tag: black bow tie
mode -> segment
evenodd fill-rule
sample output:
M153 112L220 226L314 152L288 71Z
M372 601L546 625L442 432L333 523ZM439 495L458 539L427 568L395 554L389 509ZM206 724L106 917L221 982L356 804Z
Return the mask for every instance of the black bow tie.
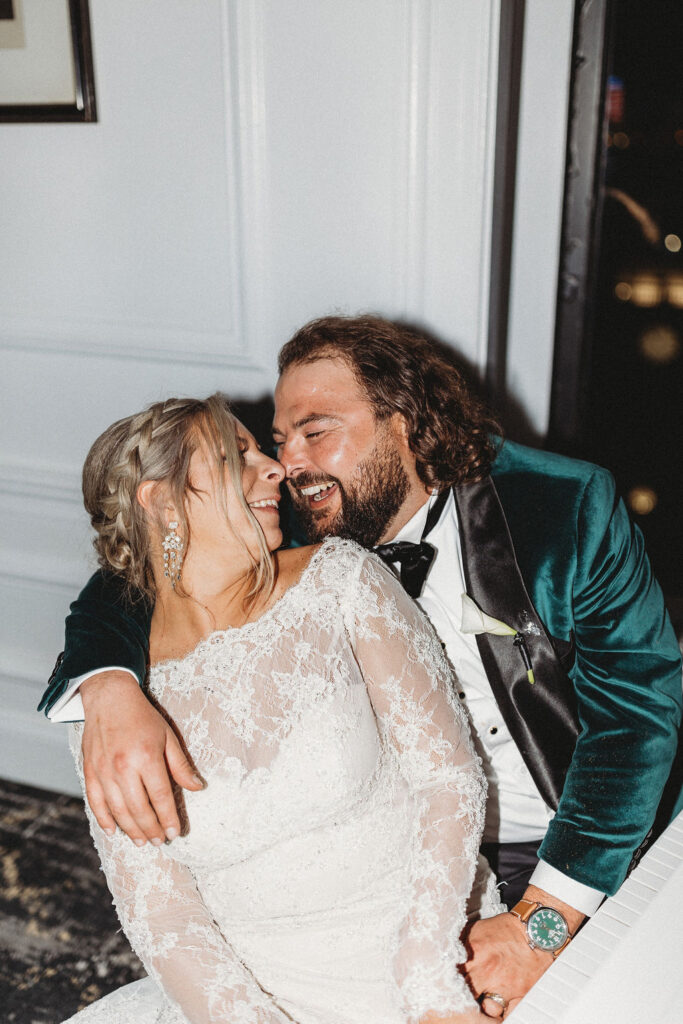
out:
M436 552L433 546L425 541L419 543L403 542L389 543L375 547L374 551L390 566L394 563L400 563L400 579L404 588L411 597L415 598L419 597L428 572Z
M436 553L435 548L424 540L438 521L446 503L450 490L445 488L440 494L429 511L420 543L396 542L379 545L372 550L389 565L400 563L400 580L407 593L415 599L420 596L428 572Z

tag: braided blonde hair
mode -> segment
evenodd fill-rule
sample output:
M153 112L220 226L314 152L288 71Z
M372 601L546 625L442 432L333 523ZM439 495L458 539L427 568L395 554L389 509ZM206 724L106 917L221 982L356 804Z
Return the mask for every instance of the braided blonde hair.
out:
M217 393L206 399L172 398L154 404L144 411L117 421L100 435L90 449L83 467L82 482L84 503L96 533L93 542L100 566L125 578L129 598L144 597L154 600L156 589L151 556L152 524L162 537L166 527L160 507L152 521L137 499L137 489L146 480L163 482L168 496L178 510L177 518L186 553L190 543L190 531L185 509L186 495L193 489L189 474L191 456L203 441L215 462L223 510L229 524L224 477L226 465L239 502L253 526L259 549L259 558L251 556L253 577L249 597L254 599L263 591L271 593L275 577L273 560L261 528L244 497L241 484L242 464L236 434L236 423L224 396Z

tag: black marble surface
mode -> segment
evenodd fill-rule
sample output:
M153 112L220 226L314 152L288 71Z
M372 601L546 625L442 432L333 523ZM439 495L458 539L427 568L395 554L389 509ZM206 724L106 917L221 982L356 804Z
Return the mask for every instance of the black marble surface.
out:
M89 832L81 800L0 780L0 1019L3 1024L58 1024L92 1001L120 986L144 975L143 970L120 928Z

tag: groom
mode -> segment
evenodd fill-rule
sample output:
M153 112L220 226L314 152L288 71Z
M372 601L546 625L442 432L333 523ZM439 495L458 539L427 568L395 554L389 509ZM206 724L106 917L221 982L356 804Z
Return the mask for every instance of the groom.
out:
M273 432L295 505L312 541L336 533L377 548L432 620L452 662L490 784L484 851L507 886L502 895L514 911L471 926L468 977L486 1012L498 1015L525 993L605 895L618 889L651 826L675 752L681 702L681 668L677 645L638 533L629 521L608 473L596 467L496 440L494 425L456 372L428 343L395 324L373 317L328 317L303 327L281 352ZM79 681L86 714L85 757L89 800L102 827L113 828L114 820L138 842L158 842L178 829L164 758L176 780L190 789L197 786L173 735L136 687L145 674L149 608L124 604L113 579L95 575L75 604L67 624L67 650L42 702L67 717ZM483 612L511 627L508 635L464 632L460 609L464 591ZM538 949L529 944L544 920L551 923Z

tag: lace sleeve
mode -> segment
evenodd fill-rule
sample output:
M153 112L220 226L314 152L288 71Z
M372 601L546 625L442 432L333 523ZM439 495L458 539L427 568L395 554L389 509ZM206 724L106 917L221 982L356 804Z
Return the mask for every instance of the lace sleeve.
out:
M174 860L163 847L157 848L149 844L139 849L120 829L110 839L99 827L85 799L91 830L118 916L128 939L150 976L155 979L171 1002L191 1024L292 1024L292 1020L258 984L254 977L238 958L212 918L197 889L192 873L188 867ZM71 745L83 784L80 762L80 736L82 729L80 723L72 727Z
M457 966L467 958L459 936L466 922L466 904L473 880L483 823L486 791L484 777L470 740L467 721L453 694L453 679L438 639L427 619L388 570L368 556L363 562L347 619L357 661L363 673L381 733L416 804L411 871L412 899L401 929L395 963L395 973L408 1019L414 1021L431 1011L447 1014L472 1008L475 1003Z

